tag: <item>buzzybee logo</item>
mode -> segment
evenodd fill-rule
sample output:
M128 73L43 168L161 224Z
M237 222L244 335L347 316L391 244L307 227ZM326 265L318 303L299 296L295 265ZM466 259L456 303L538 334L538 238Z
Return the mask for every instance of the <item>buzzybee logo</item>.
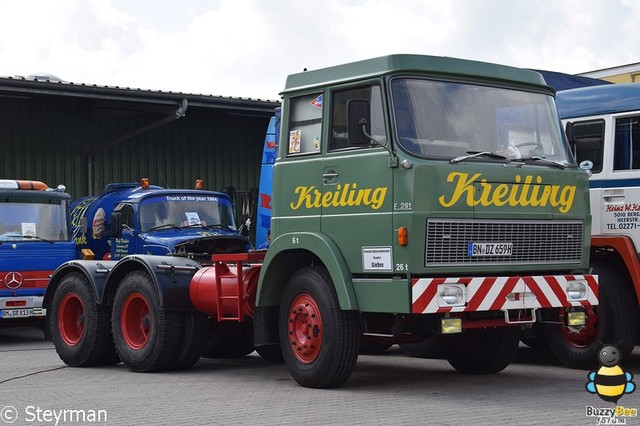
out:
M615 407L600 408L588 406L586 408L586 417L597 417L597 424L626 424L626 417L637 417L637 408L629 408L618 405L618 400L625 394L629 394L634 392L636 388L633 378L633 374L629 372L625 372L618 364L620 360L620 354L617 348L608 344L600 350L599 356L599 360L601 364L599 368L588 373L588 381L586 385L586 389L589 393L596 394L604 401L614 403Z

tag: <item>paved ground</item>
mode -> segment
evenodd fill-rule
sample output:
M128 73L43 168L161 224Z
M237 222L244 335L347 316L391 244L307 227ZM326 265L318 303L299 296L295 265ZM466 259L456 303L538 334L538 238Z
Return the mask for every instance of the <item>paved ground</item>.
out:
M177 373L145 374L131 373L123 366L84 369L64 367L51 343L42 340L36 329L0 330L0 355L3 368L0 372L0 424L13 420L15 425L61 425L78 424L79 417L84 413L86 424L102 423L112 425L195 425L202 424L225 425L245 424L250 425L409 425L426 424L447 425L476 424L575 424L596 425L598 419L586 416L586 406L611 409L613 405L586 391L587 372L562 368L546 356L538 354L523 346L516 361L500 374L489 376L464 376L455 372L446 361L408 358L396 346L379 356L360 356L355 373L344 386L331 390L313 390L300 387L290 377L285 367L268 363L254 353L244 358L232 360L202 359L189 371ZM622 367L635 375L635 383L640 385L640 346ZM619 405L640 409L640 390L621 397ZM625 418L627 424L640 425L640 418Z

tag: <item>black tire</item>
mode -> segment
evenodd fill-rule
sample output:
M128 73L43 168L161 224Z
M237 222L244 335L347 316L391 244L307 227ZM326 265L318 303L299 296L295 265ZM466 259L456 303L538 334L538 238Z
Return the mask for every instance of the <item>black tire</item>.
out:
M516 355L519 343L520 331L518 327L502 327L486 329L470 329L458 335L445 336L441 340L445 357L450 364L458 371L464 374L492 374L500 372L509 365Z
M117 289L114 300L112 322L112 332L116 348L121 359L132 371L141 372L161 371L167 369L176 358L182 339L182 315L178 313L167 312L160 308L158 293L152 280L147 273L140 271L134 271L125 276Z
M541 323L535 323L531 329L524 330L521 335L521 342L530 348L539 351L551 351L544 335L543 327Z
M183 314L183 335L179 350L175 358L171 364L170 369L175 370L184 370L192 367L201 357L205 347L207 340L209 325L209 319L207 315L200 312L195 311L193 312L187 312Z
M368 340L362 339L360 343L360 348L359 353L365 355L376 355L380 354L390 348L393 344L382 341Z
M57 352L62 361L69 366L84 367L106 364L115 352L110 331L110 316L109 311L106 307L97 305L94 292L87 278L80 273L72 272L63 277L54 295L52 303L50 317L48 321L51 327L51 336Z
M411 357L422 358L439 358L443 357L443 348L441 343L439 337L431 337L420 341L409 343L400 343L399 347Z
M267 361L275 363L283 363L284 359L282 353L282 351L279 344L275 345L271 345L261 346L255 348L256 352L264 359Z
M326 269L318 267L306 267L295 272L284 289L279 314L279 337L284 361L292 377L302 386L312 388L329 388L339 386L350 377L355 367L359 352L361 333L361 326L358 312L341 310L331 279Z
M573 332L570 328L563 325L551 324L544 324L544 331L547 342L551 350L558 360L567 367L579 369L593 369L599 365L598 355L601 348L608 344L614 345L619 351L622 360L629 357L638 339L639 315L637 301L632 284L626 274L617 269L614 262L605 262L601 261L593 261L594 274L599 275L599 305L587 312L587 325L581 330Z
M253 329L252 323L247 322L237 324L237 330L230 327L214 327L207 340L202 356L208 358L240 358L254 352L252 328Z

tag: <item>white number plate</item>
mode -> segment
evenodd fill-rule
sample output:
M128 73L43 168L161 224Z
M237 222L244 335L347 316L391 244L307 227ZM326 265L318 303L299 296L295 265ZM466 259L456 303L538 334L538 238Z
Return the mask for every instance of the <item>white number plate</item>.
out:
M468 255L472 257L481 256L512 256L512 243L496 243L486 242L488 243L471 242L468 246Z
M0 311L0 318L6 319L11 318L25 318L33 316L33 309L5 309Z

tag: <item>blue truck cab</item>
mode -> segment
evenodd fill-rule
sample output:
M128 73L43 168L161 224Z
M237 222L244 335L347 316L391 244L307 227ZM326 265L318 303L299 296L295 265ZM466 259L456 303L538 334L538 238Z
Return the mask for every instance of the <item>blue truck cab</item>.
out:
M47 314L42 304L45 291L50 275L61 264L74 258L75 250L69 225L68 208L71 198L62 185L54 189L39 181L10 180L0 180L0 325L15 325L32 320L40 320Z
M247 239L239 235L235 223L231 199L224 193L199 189L167 189L150 184L146 178L137 183L114 183L107 185L102 195L85 197L74 202L71 207L71 215L78 258L90 258L106 260L117 260L131 254L174 255L196 258L210 258L221 240L225 241L225 251L231 243L235 249L246 249L249 243Z

